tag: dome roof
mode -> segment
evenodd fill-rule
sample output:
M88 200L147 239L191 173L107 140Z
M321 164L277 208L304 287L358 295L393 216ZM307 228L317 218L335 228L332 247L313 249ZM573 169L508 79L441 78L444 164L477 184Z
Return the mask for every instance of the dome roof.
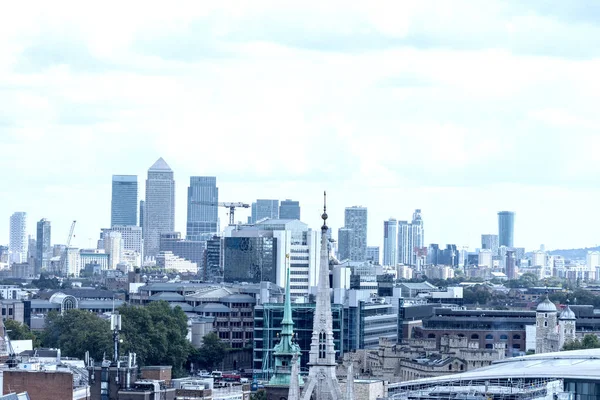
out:
M557 312L557 309L555 305L549 300L547 296L546 296L544 300L537 307L536 311L539 312Z
M570 308L568 305L567 306L562 312L560 315L559 319L564 320L575 320L576 318L575 314L574 313Z

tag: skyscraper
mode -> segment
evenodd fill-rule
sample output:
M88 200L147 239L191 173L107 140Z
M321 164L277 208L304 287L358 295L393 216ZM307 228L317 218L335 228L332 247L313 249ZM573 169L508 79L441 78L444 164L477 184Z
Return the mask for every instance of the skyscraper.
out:
M366 261L367 233L367 208L365 207L354 206L345 208L345 228L348 228L352 230L350 237L349 253L349 259L352 261Z
M132 226L137 224L138 190L137 175L113 175L112 180L111 222L111 227L116 225L123 226Z
M188 190L187 221L186 229L187 229L186 239L196 241L201 240L205 240L213 236L218 230L218 189L216 185L216 177L200 176L191 176L189 185Z
M279 200L259 199L256 202L252 203L251 210L251 223L254 223L265 218L278 219L279 217Z
M10 230L9 245L10 263L21 263L27 261L28 243L26 229L26 212L14 212L10 218Z
M407 265L418 265L418 249L424 248L424 228L423 221L420 209L416 209L413 215L411 224L406 221L398 221L398 228L397 236L398 240L398 262Z
M145 202L144 200L140 200L139 205L139 228L140 226L143 230L144 223L145 207Z
M299 201L295 201L288 199L281 201L279 209L279 219L295 219L300 220L300 208Z
M371 262L376 265L380 265L380 247L378 246L367 246L366 255L366 261Z
M39 275L43 269L48 269L53 253L53 249L51 246L51 224L47 219L43 218L37 224L36 254L35 275Z
M514 247L514 221L515 213L510 211L498 211L499 241L499 246L505 246L510 248Z
M160 239L161 233L168 233L174 231L175 210L175 182L173 178L173 172L167 163L161 157L148 169L148 177L146 181L145 211L143 232L145 249L144 253L146 257L156 257L159 251Z
M499 243L499 239L498 235L492 234L482 234L481 237L481 248L483 249L492 250L490 251L494 254L492 255L498 255Z
M384 232L383 255L383 266L395 266L397 262L398 258L397 250L398 248L398 223L396 219L392 218L384 222Z

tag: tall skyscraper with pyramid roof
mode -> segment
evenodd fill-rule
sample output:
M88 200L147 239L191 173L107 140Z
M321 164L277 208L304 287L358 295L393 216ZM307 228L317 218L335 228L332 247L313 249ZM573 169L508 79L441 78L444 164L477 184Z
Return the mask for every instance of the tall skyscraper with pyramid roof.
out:
M161 233L168 233L174 231L175 212L175 184L173 172L161 156L148 170L148 176L146 182L146 196L144 205L144 219L143 233L144 239L144 252L145 256L155 257L159 253L160 237Z

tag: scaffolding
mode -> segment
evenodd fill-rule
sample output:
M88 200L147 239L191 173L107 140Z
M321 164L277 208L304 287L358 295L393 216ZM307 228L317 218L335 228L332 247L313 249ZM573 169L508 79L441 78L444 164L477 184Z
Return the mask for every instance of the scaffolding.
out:
M564 384L562 379L550 378L524 379L503 378L501 379L477 380L456 380L445 382L423 382L392 384L389 389L390 399L399 400L427 400L431 399L442 400L549 400L555 399L566 400L572 399L572 395L563 391Z

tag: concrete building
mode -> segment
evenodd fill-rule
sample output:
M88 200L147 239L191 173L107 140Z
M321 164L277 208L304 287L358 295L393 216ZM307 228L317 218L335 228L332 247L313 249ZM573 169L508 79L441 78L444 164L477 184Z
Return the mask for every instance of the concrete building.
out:
M499 246L505 246L509 248L514 247L514 225L515 213L510 211L498 211L499 242Z
M24 212L16 212L11 215L10 220L9 253L10 258L8 263L22 263L27 262L28 243L27 234L27 214Z
M301 220L301 211L299 201L290 200L289 198L285 200L281 201L279 208L279 219L292 219Z
M204 240L196 240L182 239L180 232L161 233L160 244L159 248L161 252L170 251L175 255L197 264L200 275L204 275L204 261L207 242Z
M69 247L66 251L66 256L65 271L63 271L63 275L69 277L79 277L81 268L79 248Z
M116 225L127 226L135 226L138 222L137 214L138 200L138 186L137 175L113 175L112 180L111 220L111 227Z
M395 266L398 262L398 256L397 252L398 246L398 223L396 219L392 218L384 222L384 231L383 254L383 266Z
M367 246L366 255L366 261L370 262L376 265L380 265L380 247L378 246Z
M493 254L492 250L488 249L483 249L479 251L478 256L478 261L477 265L481 267L492 268L494 264L493 263Z
M595 272L597 267L600 267L600 252L596 251L588 251L586 255L586 266L589 271L593 271Z
M490 250L493 255L498 255L499 243L499 239L498 235L494 234L482 234L481 237L481 249Z
M412 223L405 221L398 221L398 248L397 252L398 256L398 262L407 265L415 266L420 269L419 250L424 247L424 228L423 221L420 209L416 209L413 215Z
M85 268L87 264L95 264L99 266L101 270L109 269L109 255L105 253L103 249L102 250L92 249L81 249L79 255L80 259L79 263L81 269Z
M511 250L507 250L506 252L505 273L507 277L507 279L511 280L518 279L518 271L517 269L515 256L515 252Z
M251 212L250 223L255 223L261 220L266 218L275 219L279 219L279 200L263 199L259 199L251 204Z
M349 259L352 261L366 261L367 235L367 207L354 206L345 208L345 222L344 227L350 229L351 229L349 248Z
M556 307L546 296L542 302L537 306L536 310L535 341L536 345L535 352L537 354L560 351L565 343L565 342L574 340L576 337L576 317L574 313L568 305L559 315Z
M218 222L218 189L216 185L216 177L206 176L191 176L187 196L188 203L187 208L186 240L197 241L205 240L211 237L219 231Z
M116 231L111 231L105 236L103 240L105 253L109 255L108 269L116 269L118 264L121 262L121 258L123 250L123 241L121 233Z
M50 265L50 259L52 258L51 235L51 222L44 218L37 222L36 256L35 275L40 274L42 270L48 269Z
M198 265L195 263L175 255L169 251L162 251L157 254L156 259L157 266L165 270L175 271L179 273L189 273L198 274Z
M160 234L174 231L175 209L175 182L173 176L173 172L167 163L161 157L148 169L148 177L146 181L146 196L144 206L144 224L143 231L145 248L144 253L145 257L155 257L159 251L160 239Z
M341 261L350 260L350 249L353 232L351 229L344 227L338 229L337 257Z

